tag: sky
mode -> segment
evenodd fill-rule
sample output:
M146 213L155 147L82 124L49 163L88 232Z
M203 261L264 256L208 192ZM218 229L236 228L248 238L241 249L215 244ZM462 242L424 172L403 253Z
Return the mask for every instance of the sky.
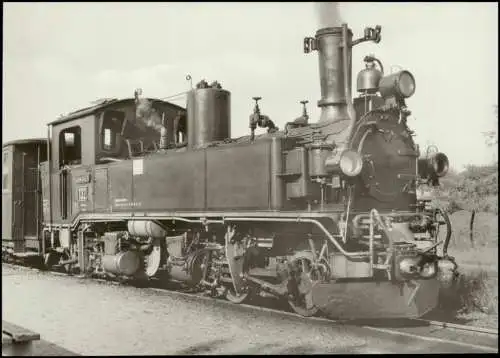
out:
M318 101L320 97L317 52L303 54L303 38L313 36L325 17L316 13L321 7L311 2L285 3L67 3L3 3L3 74L2 141L46 136L46 125L62 114L91 105L91 101L105 97L133 97L135 88L142 88L144 96L162 98L190 89L185 75L192 75L193 85L202 79L220 82L231 94L232 137L249 134L248 119L254 104L252 97L261 96L261 112L269 116L279 127L301 115L301 100L307 99L311 123L319 119ZM460 170L466 164L485 164L493 159L495 149L486 147L483 133L497 127L494 109L498 96L498 3L341 3L339 9L342 21L348 23L356 38L361 37L366 26L382 25L382 40L379 44L363 43L353 49L353 80L363 67L363 56L373 53L383 62L387 72L401 68L409 70L416 78L416 93L406 101L412 113L408 124L417 134L415 140L422 148L432 143L449 156L451 167ZM172 98L173 103L185 106L185 97Z

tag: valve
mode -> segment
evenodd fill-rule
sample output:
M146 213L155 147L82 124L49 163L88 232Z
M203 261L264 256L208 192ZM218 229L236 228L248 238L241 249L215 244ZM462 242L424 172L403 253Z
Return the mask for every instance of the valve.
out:
M251 141L253 141L255 137L255 130L257 126L265 128L268 128L268 133L271 133L278 130L278 129L273 122L269 117L265 115L261 115L259 106L257 102L263 98L261 97L252 97L255 102L254 112L250 115L249 122L249 127L251 130Z
M249 128L251 129L251 140L253 141L255 137L255 130L260 120L260 111L258 103L258 101L262 99L262 97L253 97L251 98L255 101L255 105L253 113L250 116L249 122L250 122Z

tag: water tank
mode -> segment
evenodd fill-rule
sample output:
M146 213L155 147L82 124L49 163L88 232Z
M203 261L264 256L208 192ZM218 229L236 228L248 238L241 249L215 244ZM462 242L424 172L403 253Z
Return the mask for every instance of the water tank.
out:
M222 141L231 137L230 104L230 92L222 89L219 83L215 82L209 85L203 80L196 87L188 93L187 102L187 116L188 148L198 148L215 141Z

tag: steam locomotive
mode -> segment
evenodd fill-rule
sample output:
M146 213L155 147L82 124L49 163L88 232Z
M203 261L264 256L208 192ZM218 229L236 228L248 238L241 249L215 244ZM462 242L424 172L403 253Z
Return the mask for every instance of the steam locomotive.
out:
M4 259L40 260L45 267L90 276L137 280L170 280L239 304L256 295L271 295L287 301L295 312L308 317L320 311L338 318L417 317L436 307L440 281L451 281L458 265L446 254L452 228L445 213L420 194L422 188L436 186L448 170L449 162L444 153L421 156L406 119L411 113L404 100L415 93L415 79L408 70L385 75L383 65L374 55L364 57L365 67L356 78L358 97L351 98L351 48L365 41L380 42L382 27L366 28L363 37L354 40L351 30L345 25L319 29L314 37L304 38L304 53L319 52L320 98L321 119L311 124L304 100L302 115L279 130L269 116L261 113L258 96L249 119L250 135L231 139L230 93L217 82L202 81L188 92L186 108L159 99L143 98L139 90L129 99L105 99L91 107L75 111L48 124L48 139L14 141L3 145L2 250ZM256 134L259 127L267 132Z

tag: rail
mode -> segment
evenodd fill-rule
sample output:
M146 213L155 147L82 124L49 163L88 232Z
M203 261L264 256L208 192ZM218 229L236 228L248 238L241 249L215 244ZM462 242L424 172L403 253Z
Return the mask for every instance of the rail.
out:
M414 321L425 323L431 326L435 326L443 328L450 328L462 331L467 331L481 333L496 336L498 336L498 330L491 329L480 327L457 324L449 322L438 321L423 319L414 319Z

